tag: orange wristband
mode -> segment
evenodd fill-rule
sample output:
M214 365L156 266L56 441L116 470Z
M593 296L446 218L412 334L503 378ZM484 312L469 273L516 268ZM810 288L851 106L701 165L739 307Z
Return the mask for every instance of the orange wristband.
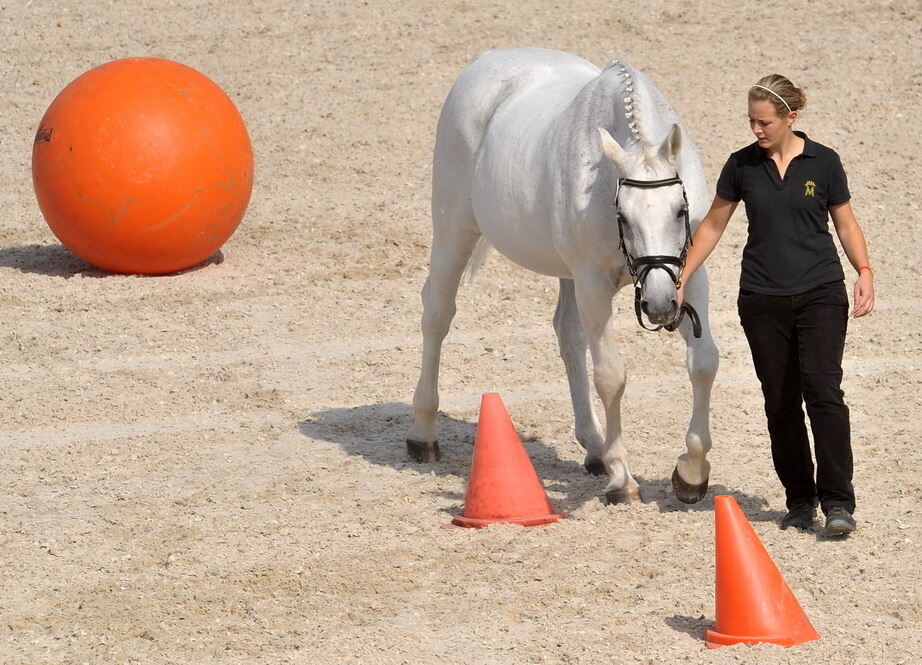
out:
M860 266L858 269L859 275L862 270L866 270L870 271L873 275L875 271L869 266Z

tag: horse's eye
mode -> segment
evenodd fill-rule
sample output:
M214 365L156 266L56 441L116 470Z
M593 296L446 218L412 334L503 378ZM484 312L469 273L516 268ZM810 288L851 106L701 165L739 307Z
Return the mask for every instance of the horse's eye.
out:
M686 208L681 208L677 213L677 219L684 219L685 217L688 213L688 209Z

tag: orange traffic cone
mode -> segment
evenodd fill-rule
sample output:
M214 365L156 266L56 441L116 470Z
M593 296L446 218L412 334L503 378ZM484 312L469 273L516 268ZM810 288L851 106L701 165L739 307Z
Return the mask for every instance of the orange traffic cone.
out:
M715 629L706 631L707 646L713 648L742 642L752 644L765 642L788 646L819 639L819 635L808 620L798 602L735 500L732 496L722 495L715 498L716 567L715 612L716 616Z
M527 526L545 525L560 519L563 515L555 514L543 486L517 433L498 393L484 393L482 398L463 515L454 517L452 523L458 526L479 528L495 523L512 523Z

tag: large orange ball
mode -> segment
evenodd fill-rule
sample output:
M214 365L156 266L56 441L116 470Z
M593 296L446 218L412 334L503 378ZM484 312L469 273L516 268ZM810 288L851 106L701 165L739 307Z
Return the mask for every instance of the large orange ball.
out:
M76 255L108 272L162 274L192 267L215 253L238 227L249 201L253 183L253 159L249 136L239 112L224 92L206 76L182 64L155 58L131 58L111 62L91 70L74 80L54 99L41 121L34 143L32 161L33 183L40 208L53 233Z

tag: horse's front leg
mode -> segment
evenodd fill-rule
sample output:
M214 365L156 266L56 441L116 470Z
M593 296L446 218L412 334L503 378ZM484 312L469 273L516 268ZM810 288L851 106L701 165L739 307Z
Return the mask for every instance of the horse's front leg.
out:
M630 473L627 460L627 453L622 438L620 406L626 383L626 371L617 346L612 321L612 299L616 290L606 272L598 271L574 275L575 294L581 320L589 346L594 368L594 383L604 408L606 416L606 431L601 458L602 463L609 477L609 482L605 490L605 496L608 503L634 503L642 500L639 486Z
M687 452L679 456L672 478L672 483L678 499L686 503L696 503L703 498L708 488L710 465L706 457L712 445L709 423L711 390L719 364L718 351L710 332L708 321L708 283L706 271L703 266L693 274L686 287L686 299L696 310L700 318L702 333L700 338L694 338L690 322L687 317L679 329L687 344L686 361L693 392L693 404L692 413L686 436Z
M598 420L592 406L587 361L587 351L588 345L579 316L573 280L561 278L559 296L553 321L559 344L560 353L566 369L575 419L575 435L577 440L586 451L584 466L586 470L595 475L602 475L606 472L601 460L604 444L604 440Z

